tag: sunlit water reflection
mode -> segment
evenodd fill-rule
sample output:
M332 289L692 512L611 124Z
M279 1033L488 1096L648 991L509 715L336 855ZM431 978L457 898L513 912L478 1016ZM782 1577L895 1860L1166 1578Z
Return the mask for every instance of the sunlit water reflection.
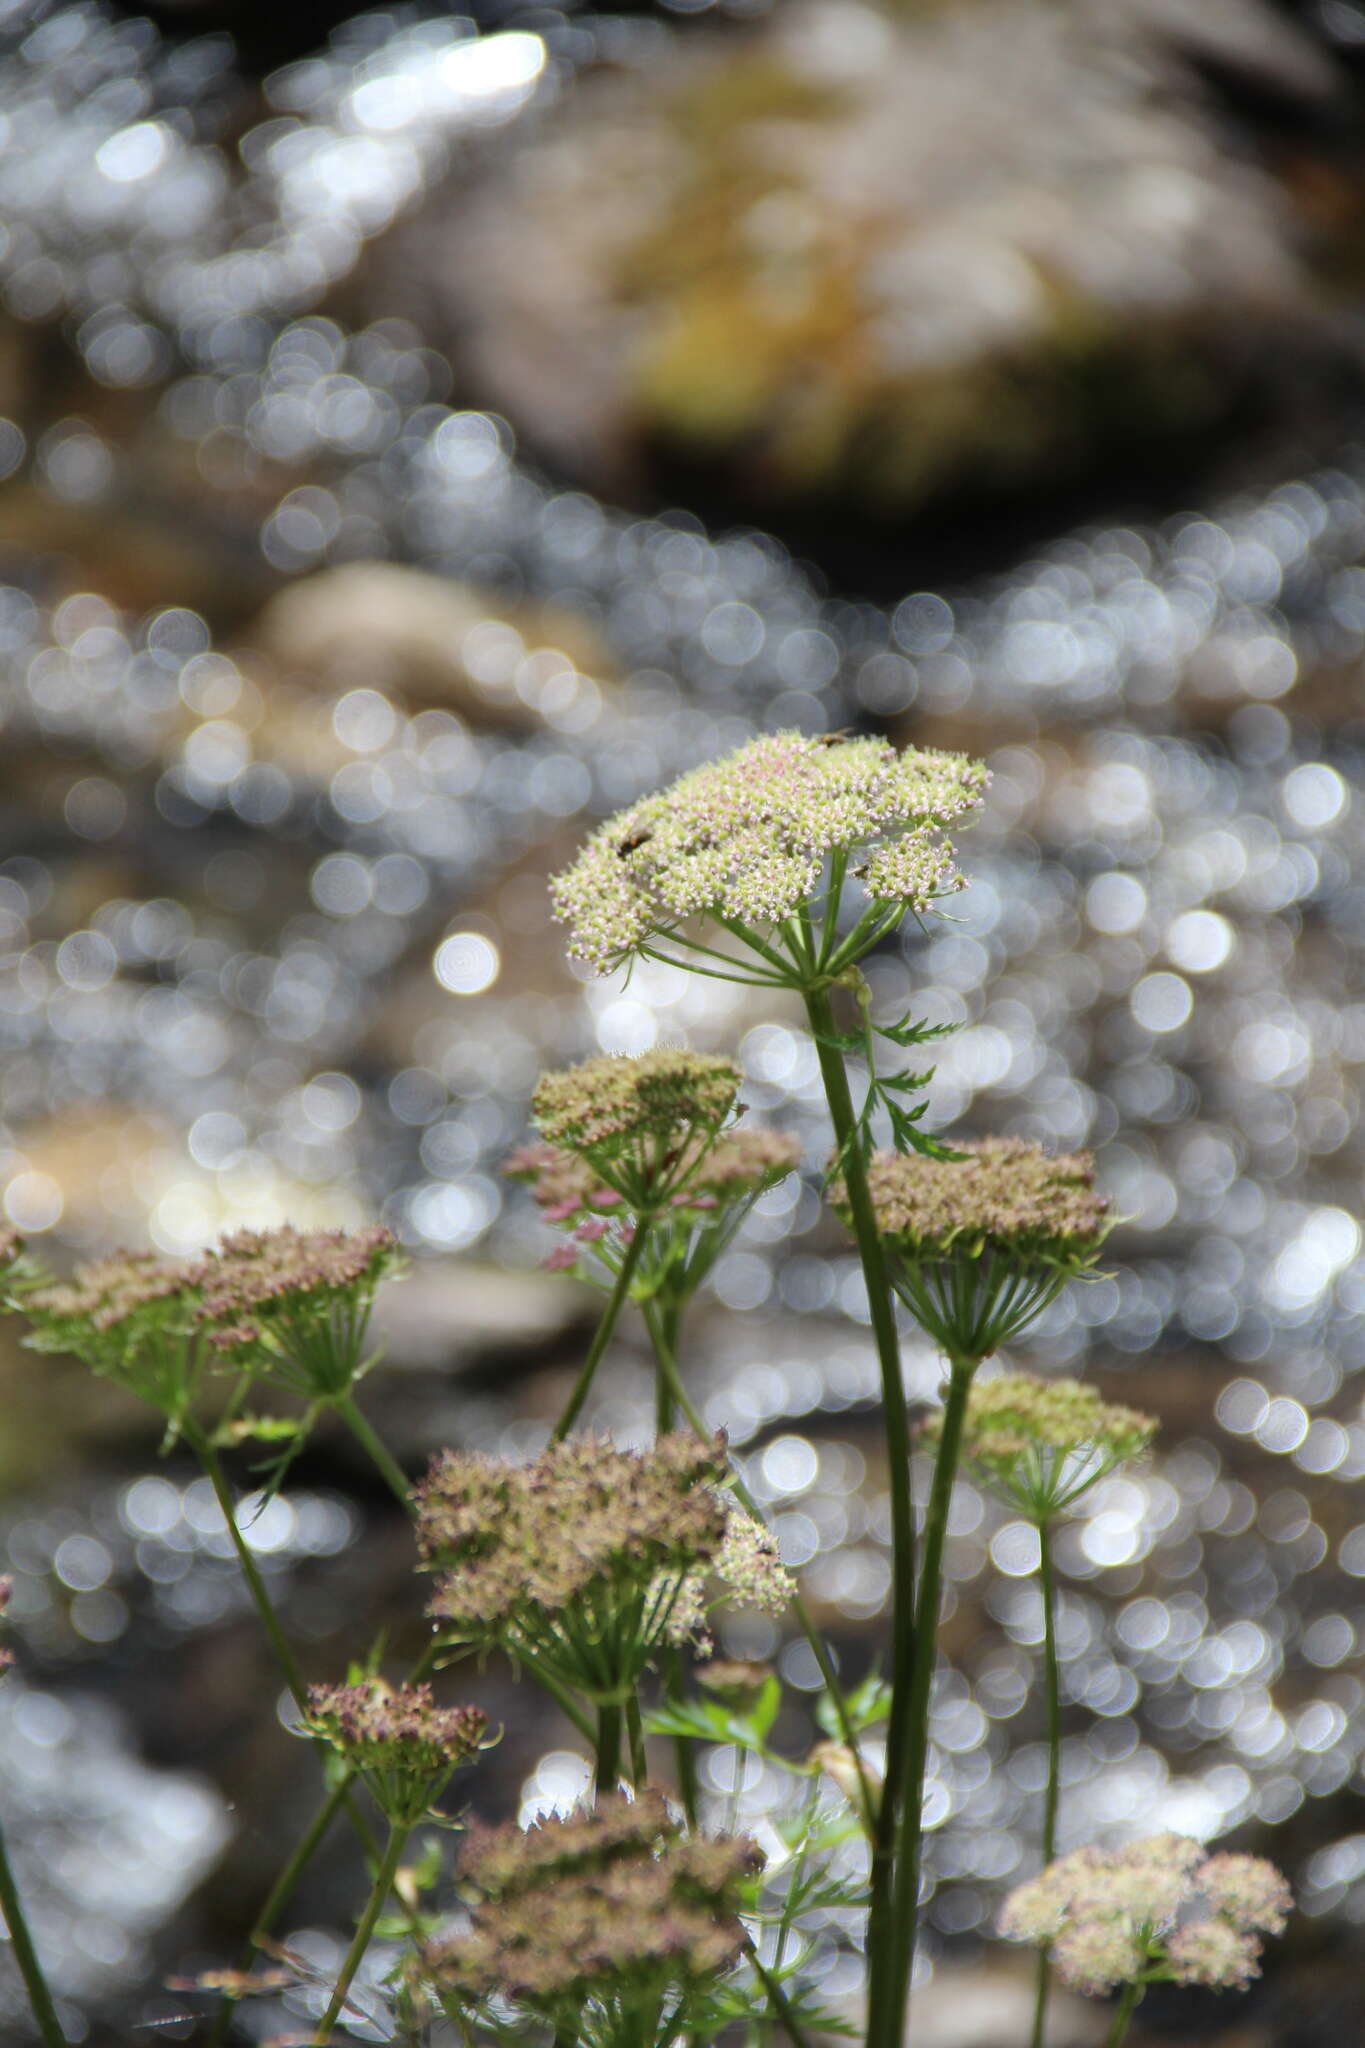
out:
M1213 1835L1361 1785L1365 1431L1358 1390L1365 1294L1359 1222L1365 727L1347 681L1365 650L1365 462L1159 526L1080 532L989 583L881 607L828 595L766 535L712 536L688 513L641 519L553 486L520 462L507 425L452 400L447 369L414 329L386 319L355 333L316 308L373 237L486 135L564 85L576 64L651 27L552 20L478 40L457 24L368 19L273 79L246 132L227 42L172 46L95 8L9 8L0 89L3 297L21 322L61 317L97 385L161 391L150 432L189 464L209 527L248 540L262 576L386 556L585 614L613 654L615 684L484 619L460 648L471 704L419 711L361 680L316 716L316 745L282 745L267 691L178 595L135 619L95 588L46 603L39 579L0 589L5 743L70 765L56 818L35 803L0 874L0 1202L20 1227L89 1246L129 1207L173 1250L242 1219L385 1217L414 1249L535 1263L547 1240L498 1176L542 1063L679 1036L740 1047L754 1110L823 1143L814 1050L799 1027L660 967L576 992L546 967L537 878L586 821L761 727L836 728L865 717L987 751L995 774L956 922L884 953L871 970L878 1003L957 1023L934 1080L934 1123L1094 1146L1125 1224L1105 1278L1056 1304L1032 1352L1045 1365L1151 1368L1123 1391L1164 1411L1179 1447L1097 1490L1059 1548L1069 1698L1063 1838L1167 1825ZM851 1635L873 1633L888 1598L888 1506L870 1427L876 1387L856 1270L806 1184L770 1194L715 1277L723 1305L690 1372L706 1419L727 1427L812 1594ZM930 1790L939 1939L988 1928L1000 1886L1028 1866L1043 1756L1030 1692L1041 1627L1029 1534L962 1486L949 1547L951 1669L942 1674ZM15 1522L16 1616L44 1656L72 1668L131 1628L210 1629L239 1600L212 1503L157 1476L94 1508ZM0 421L0 466L44 503L121 514L136 486L128 451L74 415L32 433ZM345 1507L298 1493L253 1524L264 1570L349 1541ZM44 1920L69 1996L100 1999L137 1964L140 1920L88 1953L60 1935L67 1901ZM1365 1852L1357 1835L1321 1842L1298 1875L1312 1914L1365 1914ZM172 1906L216 1850L224 1823L207 1795L166 1778L156 1795L201 1801L144 1922ZM525 1455L537 1432L487 1394L461 1406L466 1441ZM109 1798L143 1796L114 1736L63 1699L61 1743L101 1742ZM717 1759L710 1793L755 1823L796 1791L770 1769L734 1785ZM638 1360L605 1375L597 1417L627 1437L646 1427ZM126 1121L109 1157L46 1141L109 1102ZM745 1624L730 1647L778 1655L797 1690L815 1684L804 1647ZM572 1796L575 1768L551 1755L523 1788L524 1804ZM811 1967L837 1992L857 1974L838 1920ZM96 859L137 876L68 917ZM400 978L417 1020L400 1048L382 1026ZM933 1397L936 1363L909 1342L911 1392Z

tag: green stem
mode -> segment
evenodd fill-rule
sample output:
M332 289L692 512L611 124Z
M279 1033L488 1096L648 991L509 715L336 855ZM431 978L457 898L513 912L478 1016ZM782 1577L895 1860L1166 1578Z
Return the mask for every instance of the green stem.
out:
M1120 2048L1126 2036L1132 2014L1141 1998L1144 1987L1134 1984L1125 1986L1116 2014L1114 2022L1106 2041L1106 2048Z
M388 1843L375 1882L338 1978L327 2010L313 2037L313 2048L327 2048L334 2027L346 2003L349 1989L367 1949L395 1877L411 1828L395 1825L391 1829Z
M1060 1673L1056 1631L1056 1583L1052 1556L1050 1520L1044 1515L1037 1524L1040 1547L1040 1582L1043 1606L1045 1695L1047 1720L1048 1766L1042 1837L1042 1861L1044 1868L1055 1859L1060 1777L1061 1724ZM1032 2035L1029 2048L1043 2048L1046 2014L1050 1987L1050 1954L1046 1946L1039 1952Z
M596 1749L595 1794L599 1798L616 1792L619 1783L622 1724L621 1707L615 1702L606 1702L598 1706Z
M411 1514L413 1510L412 1493L413 1482L407 1477L351 1395L347 1393L335 1402L337 1413L350 1429L406 1512Z
M276 1659L300 1713L307 1710L306 1688L298 1663L286 1638L256 1562L238 1524L233 1500L218 1456L210 1441L193 1425L186 1427L185 1436L209 1480L235 1550L241 1571Z
M646 1320L660 1366L656 1376L656 1434L662 1436L675 1426L677 1403L672 1381L663 1364L665 1352L672 1361L676 1355L677 1304L650 1304L646 1304ZM698 1809L698 1784L694 1740L679 1734L672 1739L678 1792L690 1830L696 1830ZM666 1648L663 1661L665 1696L670 1704L680 1705L684 1697L682 1657L677 1647Z
M637 1791L648 1784L648 1769L642 1721L638 1697L633 1694L627 1702L625 1713L630 1752L632 1782Z
M953 1485L959 1458L969 1388L978 1360L951 1360L940 1439L925 1516L922 1559L916 1613L915 1653L912 1665L907 1704L908 1737L904 1794L899 1820L893 1929L893 1980L897 2031L888 2034L888 2048L901 2039L899 2029L911 1983L918 1916L923 1791L929 1739L930 1699L938 1651L937 1637L942 1593L942 1562Z
M779 1979L760 1960L756 1947L751 1940L748 1944L749 1959L781 2024L793 2048L810 2048L808 2038L799 2023Z
M0 1909L9 1932L15 1960L23 1980L32 2012L45 2048L66 2048L66 2038L59 2021L34 1945L8 1855L3 1834L0 1830Z
M599 1362L610 1340L622 1309L628 1297L636 1266L644 1249L652 1218L640 1213L617 1275L616 1281L596 1330L568 1403L553 1432L552 1441L562 1441L567 1435L583 1406L591 1387Z
M827 1647L799 1589L792 1595L792 1606L803 1635L814 1656L827 1693L833 1705L843 1743L851 1753L858 1773L861 1815L869 1840L875 1835L877 1804L862 1760L857 1733L848 1714L846 1701ZM645 1318L661 1372L681 1413L696 1435L707 1439L708 1431L681 1378L674 1349L662 1331L649 1304L645 1305ZM741 1506L761 1524L765 1521L764 1513L742 1480L732 1468L731 1487Z
M307 1713L306 1688L302 1673L284 1632L260 1572L239 1527L231 1492L215 1449L198 1428L187 1426L185 1436L209 1479L236 1552L240 1568L277 1661L299 1713ZM344 1796L348 1817L367 1854L374 1855L374 1839L352 1797L348 1783Z
M277 1917L347 1797L354 1775L349 1769L334 1786L276 1880L256 1917L252 1934L246 1946L241 1967L244 1971L250 1968L262 1936L270 1933ZM208 2038L207 2048L222 2048L238 2001L226 1997L222 2002Z
M851 1227L862 1265L881 1377L890 1484L893 1567L892 1620L893 1703L888 1727L885 1783L876 1817L870 1874L868 1931L869 1993L866 2048L898 2048L901 2031L898 1960L894 1951L896 1827L906 1790L908 1756L907 1679L915 1658L914 1570L915 1540L910 1481L910 1436L892 1297L857 1130L857 1122L843 1058L831 1043L835 1023L827 987L807 988L805 1000L844 1176Z

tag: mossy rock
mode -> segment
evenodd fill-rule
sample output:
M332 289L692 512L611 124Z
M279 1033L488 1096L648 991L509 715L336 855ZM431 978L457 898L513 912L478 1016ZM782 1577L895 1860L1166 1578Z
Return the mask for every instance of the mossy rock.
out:
M757 30L689 33L637 70L599 73L450 207L449 196L396 246L409 267L418 248L472 378L540 452L596 488L645 496L677 466L714 474L735 503L763 509L830 499L894 521L960 497L1018 496L1087 476L1142 440L1176 447L1347 354L1307 260L1308 233L1289 191L1250 150L1232 147L1207 83L1152 0L1107 0L1081 11L988 0L876 10L856 0L795 0ZM1220 31L1265 65L1267 37L1295 35L1257 0L1224 0Z

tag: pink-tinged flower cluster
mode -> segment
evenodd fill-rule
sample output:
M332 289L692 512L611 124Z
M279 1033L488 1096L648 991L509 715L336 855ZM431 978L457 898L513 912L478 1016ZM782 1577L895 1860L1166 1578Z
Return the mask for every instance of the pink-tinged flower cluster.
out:
M640 1999L681 1998L711 1982L739 1958L746 1939L738 1916L742 1884L762 1867L756 1845L743 1838L685 1837L659 1791L643 1790L632 1800L618 1793L601 1798L593 1810L546 1818L532 1828L471 1829L461 1863L462 1884L477 1895L469 1930L429 1943L421 1957L422 1972L433 1984L468 2001L496 1997L514 2001L553 2021L563 2014L580 2021L585 2000L609 2004L618 1998Z
M793 916L817 893L828 856L849 855L871 896L921 910L959 885L942 832L978 803L987 779L984 768L962 756L915 750L900 753L882 738L830 739L783 732L754 740L616 815L594 834L572 867L551 881L555 912L570 928L570 952L603 972L686 918L704 914L764 928Z
M680 1151L664 1153L660 1167L671 1191L657 1212L683 1226L722 1222L780 1180L800 1162L800 1140L781 1133L755 1128L731 1129L714 1138L705 1134L689 1137ZM604 1182L587 1159L562 1147L543 1141L519 1147L503 1165L506 1176L528 1182L544 1221L569 1226L570 1240L556 1247L545 1263L553 1270L575 1267L580 1251L599 1243L611 1232L622 1246L633 1236L639 1211L636 1201ZM658 1175L642 1169L623 1178L632 1196L648 1195L657 1184Z
M1201 1843L1167 1832L1110 1852L1087 1848L1060 1858L1009 1896L1001 1913L1001 1931L1009 1937L1047 1948L1063 1981L1083 1993L1100 1996L1120 1985L1162 1981L1241 1989L1258 1973L1262 1934L1281 1934L1293 1899L1283 1875L1265 1859L1237 1854L1207 1855Z
M162 1310L166 1304L191 1302L194 1298L191 1266L188 1261L171 1259L149 1251L120 1250L77 1268L71 1280L40 1287L29 1295L24 1306L39 1328L69 1326L72 1336L82 1324L98 1335L107 1335L140 1318L148 1310Z
M358 1766L371 1769L394 1768L429 1776L442 1776L477 1753L487 1734L487 1715L473 1706L438 1707L429 1684L393 1686L377 1677L350 1684L309 1687L307 1726Z
M217 1249L189 1265L188 1279L200 1294L199 1320L206 1328L208 1342L216 1349L231 1352L259 1344L272 1324L303 1311L346 1302L367 1305L379 1280L395 1264L398 1247L393 1233L380 1225L356 1231L300 1231L289 1225L267 1230L242 1230L224 1237Z

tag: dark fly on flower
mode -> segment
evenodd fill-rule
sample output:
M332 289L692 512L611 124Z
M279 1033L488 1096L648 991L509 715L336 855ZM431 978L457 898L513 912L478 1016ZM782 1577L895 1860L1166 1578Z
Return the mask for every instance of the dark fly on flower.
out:
M653 836L652 828L647 827L637 832L633 833L618 843L617 850L618 855L623 858L647 843Z

